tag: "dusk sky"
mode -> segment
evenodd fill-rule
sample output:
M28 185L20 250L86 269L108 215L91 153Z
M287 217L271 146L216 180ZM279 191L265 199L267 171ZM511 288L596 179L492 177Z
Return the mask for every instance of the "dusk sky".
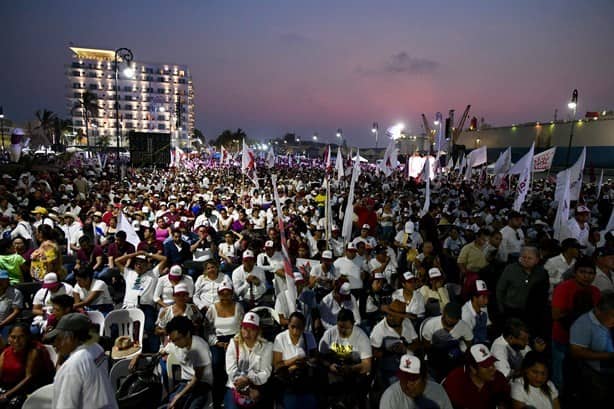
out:
M567 114L567 103L574 88L579 90L579 113L614 108L614 0L440 0L418 1L405 0L213 1L75 1L54 0L50 1L3 1L0 11L2 18L0 81L0 102L7 117L21 122L33 120L36 109L46 108L68 118L65 95L67 82L64 65L70 62L69 43L85 47L113 49L124 46L133 50L136 60L188 64L192 74L196 96L196 125L209 140L225 129L243 128L250 138L265 140L293 131L305 138L317 132L324 141L333 141L336 128L342 128L351 145L374 146L370 124L378 120L381 129L403 120L411 132L420 133L421 112L433 119L435 112L456 108L458 118L467 104L472 104L471 116L484 117L487 123L498 125L552 119L556 107L560 118Z

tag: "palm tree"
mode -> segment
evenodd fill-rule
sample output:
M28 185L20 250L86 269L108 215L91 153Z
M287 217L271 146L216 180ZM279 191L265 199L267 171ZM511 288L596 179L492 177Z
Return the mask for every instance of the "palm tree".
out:
M56 116L53 112L46 109L42 110L37 110L35 114L39 124L36 128L41 130L45 139L46 139L45 144L48 144L53 140L48 137L53 134L53 130L55 125Z
M85 129L86 145L89 146L89 122L90 114L98 115L98 106L97 95L86 90L82 95L82 99L76 101L75 108L79 108L83 110L84 114L85 125Z

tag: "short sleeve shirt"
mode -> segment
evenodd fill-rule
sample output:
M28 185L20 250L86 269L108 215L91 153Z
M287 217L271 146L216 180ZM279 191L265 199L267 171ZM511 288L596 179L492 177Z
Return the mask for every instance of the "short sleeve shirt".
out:
M195 369L201 367L205 368L199 381L212 385L213 381L213 376L211 358L211 353L208 344L203 339L196 335L192 335L192 342L190 348L180 348L171 342L165 347L165 352L174 356L181 366L181 381L190 381L195 375Z
M295 357L304 357L308 356L308 352L317 348L317 345L314 336L308 332L304 332L301 336L296 345L292 343L289 332L290 331L286 330L276 336L273 345L273 352L278 352L282 354L282 359L285 360L291 359Z
M353 362L358 362L363 359L367 359L372 357L372 349L367 335L359 327L354 326L351 335L347 338L342 338L339 334L337 326L334 326L325 331L319 345L319 349L320 353L325 354L334 353L335 356L342 359L348 359Z
M443 344L451 340L459 340L463 339L470 343L473 339L473 333L471 329L463 320L459 320L457 324L452 329L450 332L443 328L440 315L430 319L423 324L422 333L422 337L433 344ZM465 343L460 343L460 347L463 353L466 349Z
M401 335L398 334L394 329L389 326L385 317L374 327L370 335L370 339L371 345L375 348L382 348L383 344L386 339L396 339L400 340L401 336L407 341L409 344L417 338L417 334L410 320L405 318L402 322L402 326Z

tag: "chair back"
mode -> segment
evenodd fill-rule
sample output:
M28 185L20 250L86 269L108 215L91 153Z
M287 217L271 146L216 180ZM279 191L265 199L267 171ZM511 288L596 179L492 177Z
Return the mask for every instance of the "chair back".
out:
M129 365L132 359L123 359L116 362L112 367L109 374L110 380L112 386L114 391L117 392L122 382L129 374Z
M87 314L92 323L93 324L98 327L99 333L102 336L104 332L105 324L105 318L104 316L101 312L94 310L90 311L87 311Z
M52 409L53 393L53 384L49 384L42 387L36 390L31 394L27 398L22 407L22 409Z

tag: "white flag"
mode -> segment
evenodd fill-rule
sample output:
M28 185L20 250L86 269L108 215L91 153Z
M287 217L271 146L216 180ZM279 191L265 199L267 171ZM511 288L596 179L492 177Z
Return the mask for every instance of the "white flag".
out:
M385 151L383 159L380 165L380 169L384 174L385 176L389 176L397 166L397 156L396 152L395 141L391 140L388 146Z
M601 190L602 188L603 181L604 169L602 169L601 172L597 188L596 198L599 199Z
M487 161L487 150L486 146L484 146L477 149L472 150L468 155L469 160L468 161L471 165L471 167L476 167L486 163Z
M428 159L424 161L424 165L422 173L422 177L425 182L425 199L421 215L422 216L429 212L428 211L430 206L430 190L431 168L431 163Z
M249 174L255 167L255 156L252 150L248 148L247 144L243 138L242 153L241 171L245 174Z
M556 152L556 147L554 147L542 152L535 155L533 161L533 172L542 172L547 171L551 168L554 156Z
M586 157L586 147L584 147L581 154L576 162L570 169L570 200L574 201L578 200L580 195L582 184L584 170Z
M136 249L141 241L135 230L125 215L122 210L119 215L118 219L117 228L118 231L123 230L126 234L126 241L132 244Z
M562 181L562 196L558 203L557 211L553 227L554 231L553 238L560 241L560 235L564 224L567 223L569 217L570 201L570 174L569 170L564 170L561 177Z
M360 160L355 160L353 166L349 192L346 205L343 222L342 233L343 238L345 243L351 240L353 217L354 212L353 208L354 196L354 192L355 184L360 174ZM358 149L357 151L356 157L359 158L360 157Z
M509 175L514 175L521 174L528 166L531 171L532 168L534 147L535 143L533 142L532 146L526 154L512 166L512 168L506 173Z
M519 178L516 189L516 198L513 205L513 210L520 211L520 210L528 192L530 185L532 170L534 147L534 142L529 151L525 156L526 158L525 163L525 167L522 171Z
M338 181L341 181L344 176L344 167L342 154L339 146L338 148L335 166L337 173L337 177Z
M275 155L273 149L273 147L271 146L268 152L266 160L266 167L270 169L274 167L275 165L276 160Z
M494 175L504 174L508 172L511 167L511 149L509 146L505 151L501 153L494 165Z

